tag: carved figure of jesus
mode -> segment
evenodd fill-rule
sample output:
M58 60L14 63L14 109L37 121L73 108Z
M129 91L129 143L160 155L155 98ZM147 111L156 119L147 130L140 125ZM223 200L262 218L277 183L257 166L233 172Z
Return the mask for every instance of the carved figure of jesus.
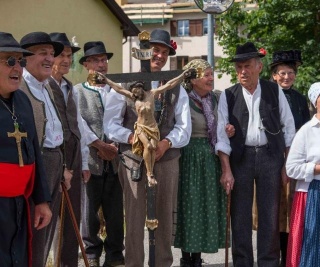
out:
M148 90L144 90L144 82L138 81L130 85L129 90L127 90L118 84L109 79L101 73L97 72L89 73L88 80L98 80L98 82L107 84L117 92L131 99L135 102L135 107L137 114L137 120L134 126L134 138L132 148L133 153L143 157L146 167L149 186L153 186L157 183L153 173L153 169L155 162L156 149L160 138L160 134L157 123L154 116L154 112L155 108L154 101L160 94L172 89L180 83L182 82L183 78L190 74L190 72L196 70L185 70L183 73L167 82L166 84L154 89Z

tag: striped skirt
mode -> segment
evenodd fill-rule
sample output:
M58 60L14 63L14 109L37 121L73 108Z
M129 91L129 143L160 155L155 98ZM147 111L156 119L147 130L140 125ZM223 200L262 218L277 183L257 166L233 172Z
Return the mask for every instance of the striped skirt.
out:
M304 225L305 217L305 212L307 196L307 192L295 192L294 196L291 210L290 225L290 229L288 243L286 263L286 267L298 267L300 262L301 253L303 238Z
M305 217L304 232L302 250L300 263L299 267L315 267L320 266L320 180L313 180L309 186L306 207Z

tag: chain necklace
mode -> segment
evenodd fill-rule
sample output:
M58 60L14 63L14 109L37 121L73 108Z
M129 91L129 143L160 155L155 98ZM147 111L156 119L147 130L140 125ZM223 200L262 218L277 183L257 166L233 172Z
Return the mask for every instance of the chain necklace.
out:
M169 92L164 92L164 94L162 96L161 108L160 115L158 118L158 123L157 121L158 127L160 127L165 120L167 116L166 116L165 112L167 103L166 104L167 93Z
M160 111L160 115L158 115L158 118L157 123L159 128L165 121L167 117L166 111L167 101L169 101L169 99L168 99L170 95L169 91L167 91L162 94L160 94L158 99L155 100L155 105L157 106L156 110L159 114ZM161 81L159 85L160 86L164 85L168 81Z
M19 124L15 121L17 121L17 118L15 114L15 108L13 99L12 101L12 112L10 109L4 101L0 98L1 101L5 108L9 111L12 116L13 117L11 117L14 123L14 125Z

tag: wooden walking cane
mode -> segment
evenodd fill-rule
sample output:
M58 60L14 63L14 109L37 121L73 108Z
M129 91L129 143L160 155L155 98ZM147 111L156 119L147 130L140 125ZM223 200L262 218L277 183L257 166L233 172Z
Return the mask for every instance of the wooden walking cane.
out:
M228 255L229 249L230 231L230 210L231 196L231 192L229 192L229 194L227 196L226 214L227 223L226 227L226 231L225 248L225 267L228 267Z
M61 181L61 186L63 191L64 197L65 195L66 202L69 212L74 229L76 235L81 251L85 265L85 267L90 267L89 264L87 257L85 253L84 247L82 241L82 237L81 239L80 233L76 220L73 210L72 206L67 189L64 183L62 182Z
M56 262L56 266L59 267L60 267L61 253L62 247L63 231L64 227L65 211L65 197L63 193L62 195L60 211L60 220L59 227L58 248Z

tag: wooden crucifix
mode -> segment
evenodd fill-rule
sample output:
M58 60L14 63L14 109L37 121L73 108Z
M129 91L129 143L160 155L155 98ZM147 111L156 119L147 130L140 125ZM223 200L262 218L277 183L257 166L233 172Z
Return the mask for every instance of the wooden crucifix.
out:
M150 47L150 33L144 31L139 34L140 47L139 49L135 48L132 49L133 56L139 60L141 64L141 72L135 73L109 74L105 76L97 75L90 75L89 73L88 81L93 80L97 83L109 84L114 89L119 92L132 99L140 97L133 91L138 87L142 85L136 84L136 88L131 89L131 92L127 90L124 91L122 87L117 84L124 83L131 83L139 81L143 82L143 88L145 92L145 96L149 99L149 103L141 100L139 104L137 99L135 105L137 110L137 105L144 104L149 104L154 107L157 105L153 95L156 95L157 89L151 89L151 81L161 81L165 80L168 81L168 88L171 85L180 83L182 76L182 70L172 71L167 71L151 72L150 60L153 56L153 51ZM155 267L155 247L156 243L155 236L155 231L158 226L158 221L156 218L155 201L156 183L153 184L148 181L147 192L147 216L146 223L149 233L149 266ZM155 117L153 113L151 117ZM151 94L150 91L154 91ZM161 92L161 87L159 88Z
M8 137L12 137L16 139L16 141L18 152L19 162L19 166L22 167L24 166L22 154L21 145L21 141L22 137L27 137L27 133L25 132L20 132L19 129L19 125L16 121L14 124L14 132L7 132L8 136Z
M155 111L155 100L159 99L159 96L163 93L174 88L182 82L183 78L191 73L192 71L186 70L181 74L157 88L146 90L143 81L138 81L133 83L129 86L129 90L114 82L100 73L95 71L89 72L88 81L95 81L91 84L98 83L107 84L114 89L117 93L121 94L134 101L137 118L134 128L134 135L132 147L132 152L138 156L143 157L147 172L148 184L150 186L155 186L157 182L153 172L155 162L157 145L160 140L160 132L158 127L158 123L154 115Z

